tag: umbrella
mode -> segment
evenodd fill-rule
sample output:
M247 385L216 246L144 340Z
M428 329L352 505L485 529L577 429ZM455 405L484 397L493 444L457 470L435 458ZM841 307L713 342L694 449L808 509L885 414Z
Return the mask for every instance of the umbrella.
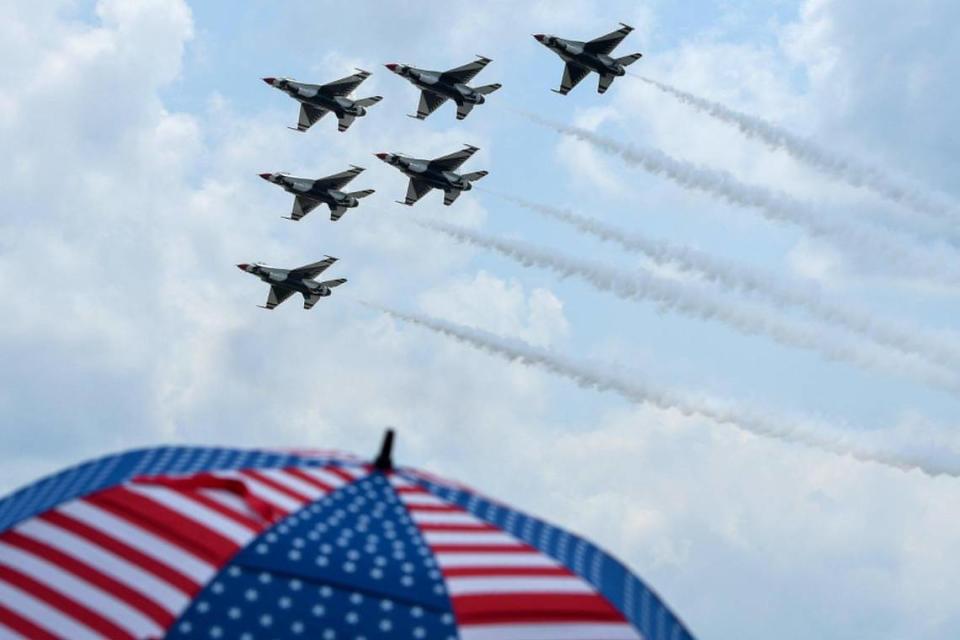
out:
M334 451L277 451L198 447L156 447L107 456L47 477L0 500L0 638L67 638L190 638L244 640L303 638L330 640L416 639L513 640L692 640L692 635L650 588L621 563L586 540L455 483L392 463L393 432L389 431L374 462Z

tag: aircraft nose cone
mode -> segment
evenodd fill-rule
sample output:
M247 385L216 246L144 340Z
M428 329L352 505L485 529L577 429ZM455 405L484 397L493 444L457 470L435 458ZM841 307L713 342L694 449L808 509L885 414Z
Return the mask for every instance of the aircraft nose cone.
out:
M540 42L543 42L545 38L545 34L533 34L533 37Z
M237 268L238 268L246 272L250 265L246 263L236 264Z
M399 65L395 63L387 63L389 64L385 64L385 67L389 69L390 71L395 72L396 72L399 67Z
M390 154L386 153L377 153L374 155L380 159L380 160L385 161L388 159Z
M259 176L264 179L269 181L272 176L272 174L268 173L260 173Z
M276 81L276 78L272 77L265 77L261 79L266 83L272 86Z

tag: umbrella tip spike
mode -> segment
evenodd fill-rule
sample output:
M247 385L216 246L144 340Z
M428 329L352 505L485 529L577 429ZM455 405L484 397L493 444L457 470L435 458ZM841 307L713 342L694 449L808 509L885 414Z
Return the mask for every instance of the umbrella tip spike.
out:
M385 432L380 450L374 462L374 466L378 471L389 472L393 470L392 452L393 448L395 433L393 429L388 428Z

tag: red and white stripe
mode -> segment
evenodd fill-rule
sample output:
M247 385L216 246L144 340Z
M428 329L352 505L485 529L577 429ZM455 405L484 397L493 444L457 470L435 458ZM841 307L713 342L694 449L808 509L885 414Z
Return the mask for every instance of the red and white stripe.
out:
M641 640L641 636L608 601L587 582L553 559L508 533L488 524L459 507L441 499L414 483L401 477L391 476L391 482L433 551L444 577L463 640Z
M182 614L192 599L235 553L272 524L236 493L200 482L192 486L181 477L137 480L63 504L0 534L0 639L130 639L163 636L167 628ZM330 467L245 470L215 474L211 477L242 482L246 492L282 517L362 476L365 471Z

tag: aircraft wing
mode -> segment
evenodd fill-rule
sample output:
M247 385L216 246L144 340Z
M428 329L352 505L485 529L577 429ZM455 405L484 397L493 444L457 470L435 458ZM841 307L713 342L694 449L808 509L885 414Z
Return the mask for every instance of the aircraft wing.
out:
M608 54L620 44L620 42L634 29L627 25L622 25L620 29L594 39L589 41L584 44L584 51L595 54Z
M448 97L425 91L421 91L421 95L416 116L417 119L424 119L447 101Z
M448 70L441 74L441 81L453 83L467 83L475 77L485 66L491 62L491 59L478 55L478 59L470 63Z
M294 290L279 287L274 285L275 286L271 286L265 308L272 309L281 304L294 293Z
M289 278L313 279L324 271L337 261L337 258L326 256L323 260L294 269L289 272Z
M558 93L565 95L577 85L589 72L589 68L573 62L566 62L560 88Z
M327 110L307 104L301 104L298 122L296 129L301 132L306 131L316 122L326 114Z
M429 192L432 188L428 183L412 178L411 178L408 185L408 188L405 200L402 204L412 205Z
M358 73L331 82L320 86L320 90L329 95L342 96L346 96L356 89L363 81L371 75L370 72L358 69Z
M302 196L295 196L290 218L296 221L299 220L308 214L319 205L319 202Z
M314 182L314 188L320 188L340 190L344 187L358 175L364 171L364 168L351 165L349 170L321 178Z
M467 144L464 149L447 155L436 158L430 161L430 167L435 169L449 171L454 171L458 168L478 150L478 148Z

